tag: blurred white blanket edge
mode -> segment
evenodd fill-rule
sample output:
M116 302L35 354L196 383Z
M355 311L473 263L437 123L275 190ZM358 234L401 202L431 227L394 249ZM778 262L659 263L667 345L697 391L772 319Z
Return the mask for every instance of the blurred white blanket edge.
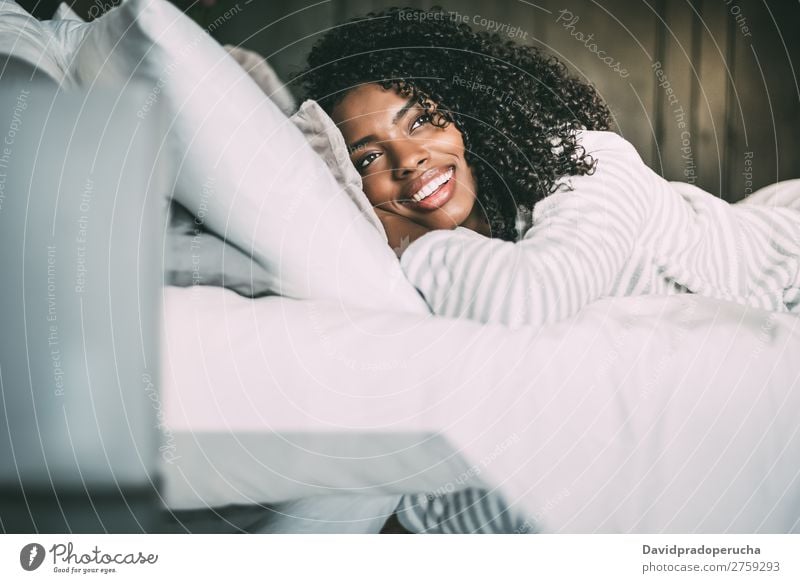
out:
M218 287L168 288L164 289L163 371L164 431L163 471L167 504L174 509L256 503L278 503L316 494L390 494L445 491L476 485L498 489L543 532L795 532L800 530L800 445L796 417L800 404L800 319L690 295L606 299L589 306L576 317L553 326L515 330L432 316L362 310L327 302L269 297L251 301Z

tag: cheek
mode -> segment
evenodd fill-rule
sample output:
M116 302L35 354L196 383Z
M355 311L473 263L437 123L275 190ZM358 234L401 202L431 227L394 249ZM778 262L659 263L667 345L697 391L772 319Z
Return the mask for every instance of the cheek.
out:
M373 206L378 206L393 199L393 193L391 180L387 180L385 176L377 175L372 175L363 177L363 190L368 199Z
M465 154L466 154L462 135L458 130L454 129L451 137L453 152L462 160L464 173L462 175L463 183L474 195L476 187L475 175L472 169L467 163Z
M456 129L451 126L439 137L439 149L445 153L456 156L462 160L465 160L465 151L464 142L461 133Z

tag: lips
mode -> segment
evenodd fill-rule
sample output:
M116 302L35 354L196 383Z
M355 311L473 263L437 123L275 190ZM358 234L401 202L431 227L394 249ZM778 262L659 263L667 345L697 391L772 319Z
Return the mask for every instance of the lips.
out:
M428 170L409 184L404 191L404 196L402 203L407 206L420 210L432 210L441 206L449 199L453 191L455 172L455 166L443 166Z

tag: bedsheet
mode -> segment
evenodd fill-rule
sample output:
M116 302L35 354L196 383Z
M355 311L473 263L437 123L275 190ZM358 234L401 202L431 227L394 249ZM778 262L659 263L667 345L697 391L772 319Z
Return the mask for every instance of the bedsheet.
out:
M162 469L167 505L176 509L254 503L276 503L316 495L388 495L411 492L445 492L472 486L496 489L541 532L800 532L800 438L796 416L800 402L800 318L692 295L610 298L594 303L573 318L545 327L516 329L433 316L354 309L329 302L271 297L249 300L221 288L164 288Z

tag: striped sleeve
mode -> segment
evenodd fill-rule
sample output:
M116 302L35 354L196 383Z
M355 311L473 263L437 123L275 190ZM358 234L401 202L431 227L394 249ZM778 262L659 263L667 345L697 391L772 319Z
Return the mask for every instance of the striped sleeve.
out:
M463 229L431 231L413 242L401 256L401 265L407 277L423 296L435 314L515 327L550 323L574 315L585 305L609 293L622 272L649 215L647 194L655 176L628 142L611 132L580 132L579 143L598 161L593 175L569 177L558 190L541 201L534 207L533 224L522 240L515 243L478 236Z
M411 532L421 534L526 534L536 532L536 526L511 508L499 492L473 488L469 488L442 495L420 494L403 496L396 510L397 519L404 528Z

